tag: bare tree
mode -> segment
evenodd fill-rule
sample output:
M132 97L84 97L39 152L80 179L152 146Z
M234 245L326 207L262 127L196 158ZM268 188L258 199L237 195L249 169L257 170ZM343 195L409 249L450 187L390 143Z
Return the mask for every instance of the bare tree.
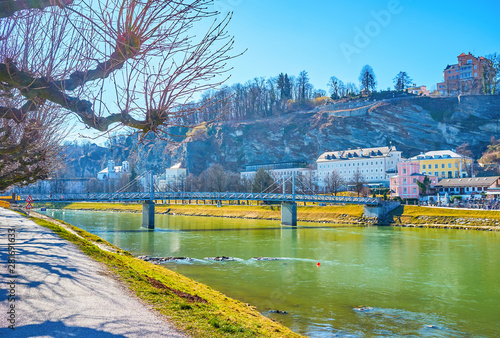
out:
M337 194L345 184L346 183L344 179L337 171L333 170L331 173L327 173L327 174L324 180L325 187L325 191L332 194L336 196Z
M59 116L71 115L90 128L103 132L115 127L126 126L145 134L151 132L161 135L168 133L168 126L192 126L190 116L215 103L217 99L205 100L200 104L189 104L195 93L216 87L226 80L225 73L234 41L225 31L231 15L218 20L216 12L210 10L211 0L147 0L90 0L84 1L62 0L19 1L7 0L0 7L0 117L2 128L1 138L9 139L9 149L17 147L30 156L31 165L41 160L41 155L29 150L22 141L19 130L24 130L23 134L32 145L38 140L32 133L45 134L53 132L49 126L32 119L31 114L38 112L50 112ZM41 178L47 174L30 175L32 168L24 172L14 170L7 182L29 182L21 177ZM204 35L189 35L193 27L203 27L206 18L215 19ZM11 135L15 128L18 144ZM9 150L2 149L2 155Z
M186 117L199 111L199 106L184 106L197 92L215 87L224 82L225 65L231 56L227 55L232 48L233 39L227 35L226 28L231 16L215 22L199 40L189 34L189 30L203 19L213 17L218 13L209 11L210 0L148 1L126 0L110 0L21 2L8 0L7 9L1 12L0 29L0 73L1 91L14 98L3 103L0 109L2 118L20 121L24 120L28 111L47 105L57 106L65 112L73 112L87 127L106 132L115 123L140 130L144 133L165 131L165 126L183 124ZM116 108L107 104L112 101L116 102ZM34 7L45 6L42 11Z
M25 186L33 183L39 180L48 178L52 172L62 168L61 156L62 150L60 144L61 138L65 136L60 131L62 121L57 116L45 110L37 112L29 112L25 120L21 122L12 121L7 119L0 119L0 191L3 191L14 185Z
M354 191L357 192L358 197L363 190L365 183L365 178L359 170L358 168L354 174L352 179L351 182L354 188Z
M328 85L330 94L332 99L337 99L343 96L343 89L344 85L343 82L336 77L332 76L329 81Z

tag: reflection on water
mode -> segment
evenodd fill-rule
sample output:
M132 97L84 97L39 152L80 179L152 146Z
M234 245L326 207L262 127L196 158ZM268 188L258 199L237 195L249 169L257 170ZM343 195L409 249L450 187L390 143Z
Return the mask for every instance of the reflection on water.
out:
M156 215L156 229L151 231L140 228L141 214L136 214L48 210L49 214L87 230L136 255L189 257L193 259L165 263L166 266L242 301L256 306L264 314L285 324L297 332L314 337L398 336L403 335L440 337L483 336L495 336L500 330L498 315L500 311L500 234L496 232L476 232L449 230L363 227L281 228L276 222L247 220ZM233 256L235 261L209 261L204 257ZM255 257L281 258L276 260L254 260Z

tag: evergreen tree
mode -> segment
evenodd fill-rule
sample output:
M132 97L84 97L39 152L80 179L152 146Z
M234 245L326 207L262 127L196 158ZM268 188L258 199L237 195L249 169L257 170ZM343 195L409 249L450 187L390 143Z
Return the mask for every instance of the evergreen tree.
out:
M270 174L269 173L269 172L262 168L260 168L256 173L254 179L252 183L252 192L262 192L274 184L274 180Z
M400 71L393 80L393 81L395 85L395 90L398 91L403 91L408 88L412 85L413 81L406 72L402 71Z
M362 90L371 91L375 90L376 86L376 80L374 72L371 66L367 65L365 65L362 69L360 75L359 80L361 87Z

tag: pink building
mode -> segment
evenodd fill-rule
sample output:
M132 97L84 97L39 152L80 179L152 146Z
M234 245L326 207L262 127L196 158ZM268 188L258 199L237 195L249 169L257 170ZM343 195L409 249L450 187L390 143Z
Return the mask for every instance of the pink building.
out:
M427 175L431 182L430 187L434 187L438 183L438 178L435 176L420 174L420 166L419 162L406 161L408 162L398 162L398 175L390 177L390 184L391 194L393 197L398 196L404 199L417 199L421 196L418 188L417 181L422 183Z

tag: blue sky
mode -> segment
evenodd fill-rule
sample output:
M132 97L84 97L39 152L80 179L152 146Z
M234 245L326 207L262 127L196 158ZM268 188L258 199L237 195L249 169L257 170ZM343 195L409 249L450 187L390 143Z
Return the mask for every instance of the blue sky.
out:
M394 86L392 80L399 71L405 70L418 85L427 85L431 90L442 78L442 72L446 65L457 62L456 57L463 52L481 56L500 51L500 21L498 17L500 2L496 0L473 1L359 0L354 1L340 0L320 0L310 1L288 0L221 0L219 7L222 11L232 11L234 15L228 30L235 38L237 52L248 48L246 53L231 63L234 68L227 84L242 83L255 77L277 76L281 71L295 76L304 69L309 73L310 81L315 87L327 90L327 82L333 74L345 82L358 82L359 72L365 64L371 65L375 71L379 90Z
M438 1L422 0L315 0L311 1L289 0L216 0L216 6L222 13L233 12L233 17L228 29L235 40L235 52L248 51L230 63L233 68L229 73L231 77L225 84L243 83L256 77L272 77L282 72L297 76L303 69L307 71L314 88L328 90L327 84L331 76L335 76L345 82L353 82L357 84L361 68L366 64L371 65L375 73L379 90L393 87L393 79L399 71L406 71L418 85L425 85L432 90L442 79L442 72L447 64L456 63L458 54L471 52L477 56L481 56L500 51L500 21L498 17L500 2L496 0L484 0L479 2L442 0ZM70 139L83 135L97 135L93 131L85 130L79 124L72 132ZM104 137L93 142L103 143ZM205 34L205 30L193 34Z

